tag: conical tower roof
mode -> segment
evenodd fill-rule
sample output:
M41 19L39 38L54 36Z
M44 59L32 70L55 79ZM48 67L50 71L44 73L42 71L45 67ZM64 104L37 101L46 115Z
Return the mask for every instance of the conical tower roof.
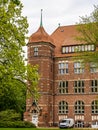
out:
M41 17L40 26L36 32L31 35L29 39L29 43L42 42L47 42L52 44L53 43L53 39L51 37L45 30L42 23L42 9L41 11Z
M29 43L38 42L46 42L53 43L53 39L48 35L48 32L47 34L43 27L39 27L39 28L36 32L31 35L29 39Z

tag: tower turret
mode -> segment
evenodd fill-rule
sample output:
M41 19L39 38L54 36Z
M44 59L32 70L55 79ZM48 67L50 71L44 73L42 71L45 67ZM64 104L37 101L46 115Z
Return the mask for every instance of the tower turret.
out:
M53 100L53 96L52 98L53 92L53 65L54 49L55 47L53 43L53 40L48 34L45 30L43 26L42 19L42 9L41 11L41 17L40 26L37 31L30 36L29 41L27 45L28 51L28 63L32 65L39 65L39 73L40 77L39 86L40 98L38 102L38 104L42 111L40 116L38 116L38 121L40 126L45 126L49 125L53 122L52 119L53 119L52 115L53 105L52 106ZM33 99L29 99L29 102L27 102L27 112L28 110L28 105L29 107L31 103L32 104ZM31 122L33 118L32 118L34 113L32 113L31 116ZM33 109L32 107L31 109Z

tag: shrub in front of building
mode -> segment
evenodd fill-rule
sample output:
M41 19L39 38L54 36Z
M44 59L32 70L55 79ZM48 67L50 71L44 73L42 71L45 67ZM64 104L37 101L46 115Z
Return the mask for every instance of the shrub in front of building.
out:
M4 110L6 111L1 111L0 114L0 127L3 128L35 128L36 126L30 122L24 121L21 120L21 115L15 111L13 110Z

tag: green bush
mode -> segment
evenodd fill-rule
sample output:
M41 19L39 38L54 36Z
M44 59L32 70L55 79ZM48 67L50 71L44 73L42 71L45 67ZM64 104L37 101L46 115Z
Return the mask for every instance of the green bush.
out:
M0 127L3 128L33 128L37 127L33 124L29 122L21 121L17 121L13 122L9 121L0 121Z
M15 110L4 110L6 111L1 111L0 114L0 121L20 121L21 120L21 116L18 112L17 114Z
M21 121L21 115L15 111L13 110L7 110L5 111L1 111L0 114L0 127L4 128L2 127L7 128L32 128L30 127L35 128L35 125L30 122L25 121Z

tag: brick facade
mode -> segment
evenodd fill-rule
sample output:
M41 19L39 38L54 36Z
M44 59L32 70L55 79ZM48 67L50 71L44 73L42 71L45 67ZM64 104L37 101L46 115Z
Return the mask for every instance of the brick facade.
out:
M98 71L93 73L91 73L89 67L89 63L84 65L84 69L82 73L75 73L75 67L73 59L73 56L77 56L73 53L70 53L62 54L62 46L66 45L67 46L71 46L81 44L74 40L72 37L77 34L77 32L75 28L75 25L71 26L63 27L56 28L58 29L50 36L46 33L42 26L40 27L37 32L32 35L31 36L28 43L27 48L28 46L28 63L32 64L33 65L38 64L39 66L39 74L41 75L39 83L40 93L41 95L38 104L41 109L41 111L39 115L38 116L38 125L41 126L57 126L59 122L62 118L73 118L75 121L75 126L78 127L83 127L89 124L89 125L94 121L98 121L98 110L93 111L92 103L93 101L98 100ZM27 99L26 104L26 111L24 114L24 120L27 120L32 122L32 118L33 114L32 111L34 108L34 106L32 106L33 99ZM68 67L64 67L67 68L66 73L59 73L59 63L67 63ZM96 80L97 84L95 92L92 92L91 86L92 80ZM76 87L75 85L79 80L81 86L78 86L81 88ZM61 103L66 103L66 105L64 106L60 106L60 101L64 101ZM37 48L37 54L34 55L34 48ZM62 82L63 86L61 89L60 87L60 82L61 84ZM98 109L98 103L97 106L93 109ZM66 81L68 85L64 86ZM82 87L84 88L82 90L81 87ZM65 91L62 93L60 92ZM65 37L63 36L66 35ZM65 86L64 90L63 89Z

